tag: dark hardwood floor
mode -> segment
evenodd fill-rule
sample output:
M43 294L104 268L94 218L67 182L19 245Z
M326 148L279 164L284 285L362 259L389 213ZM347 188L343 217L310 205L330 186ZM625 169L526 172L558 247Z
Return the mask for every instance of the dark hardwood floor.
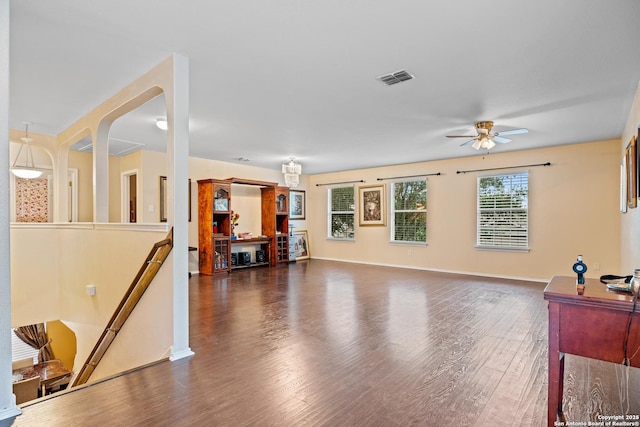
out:
M246 269L223 277L193 276L190 280L191 347L196 356L171 363L166 361L112 379L23 406L23 415L0 425L31 426L331 426L546 426L547 372L547 303L543 299L544 284L313 260L271 268ZM640 370L567 355L565 395L567 421L595 421L597 414L614 415L640 413ZM629 397L624 383L629 375Z

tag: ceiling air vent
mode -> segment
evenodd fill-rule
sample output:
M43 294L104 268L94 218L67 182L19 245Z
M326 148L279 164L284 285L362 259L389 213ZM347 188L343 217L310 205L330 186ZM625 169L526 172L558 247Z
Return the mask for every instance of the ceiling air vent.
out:
M401 70L390 74L388 74L377 77L377 79L390 86L404 81L410 80L414 78L414 76L410 74L405 70Z

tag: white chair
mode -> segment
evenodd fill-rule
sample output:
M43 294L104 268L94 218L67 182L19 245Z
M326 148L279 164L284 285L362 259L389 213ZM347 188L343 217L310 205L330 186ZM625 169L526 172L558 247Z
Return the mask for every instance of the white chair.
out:
M30 357L28 358L20 359L12 362L12 370L15 370L26 367L30 367L34 365L33 360L34 359Z
M16 404L20 404L28 401L37 399L40 385L40 376L36 376L31 378L19 381L13 383L13 392L16 397Z

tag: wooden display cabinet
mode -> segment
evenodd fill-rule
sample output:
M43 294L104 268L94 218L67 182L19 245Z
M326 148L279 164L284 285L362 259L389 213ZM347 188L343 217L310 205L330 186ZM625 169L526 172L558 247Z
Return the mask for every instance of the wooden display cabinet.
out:
M227 180L206 179L198 181L198 213L199 225L198 229L199 247L199 272L208 275L219 273L228 273L230 269L230 242L231 228L230 224L231 206L231 183Z
M262 203L262 234L273 237L275 242L271 246L270 260L272 265L279 262L289 262L288 225L289 197L289 187L267 187L261 189Z

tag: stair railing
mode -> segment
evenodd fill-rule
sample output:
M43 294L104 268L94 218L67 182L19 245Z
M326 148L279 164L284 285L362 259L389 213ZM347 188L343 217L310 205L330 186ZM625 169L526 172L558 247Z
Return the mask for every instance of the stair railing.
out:
M165 239L154 244L150 252L111 318L107 326L98 340L83 366L73 380L71 387L81 385L86 383L121 329L171 251L173 246L173 229L171 229Z

